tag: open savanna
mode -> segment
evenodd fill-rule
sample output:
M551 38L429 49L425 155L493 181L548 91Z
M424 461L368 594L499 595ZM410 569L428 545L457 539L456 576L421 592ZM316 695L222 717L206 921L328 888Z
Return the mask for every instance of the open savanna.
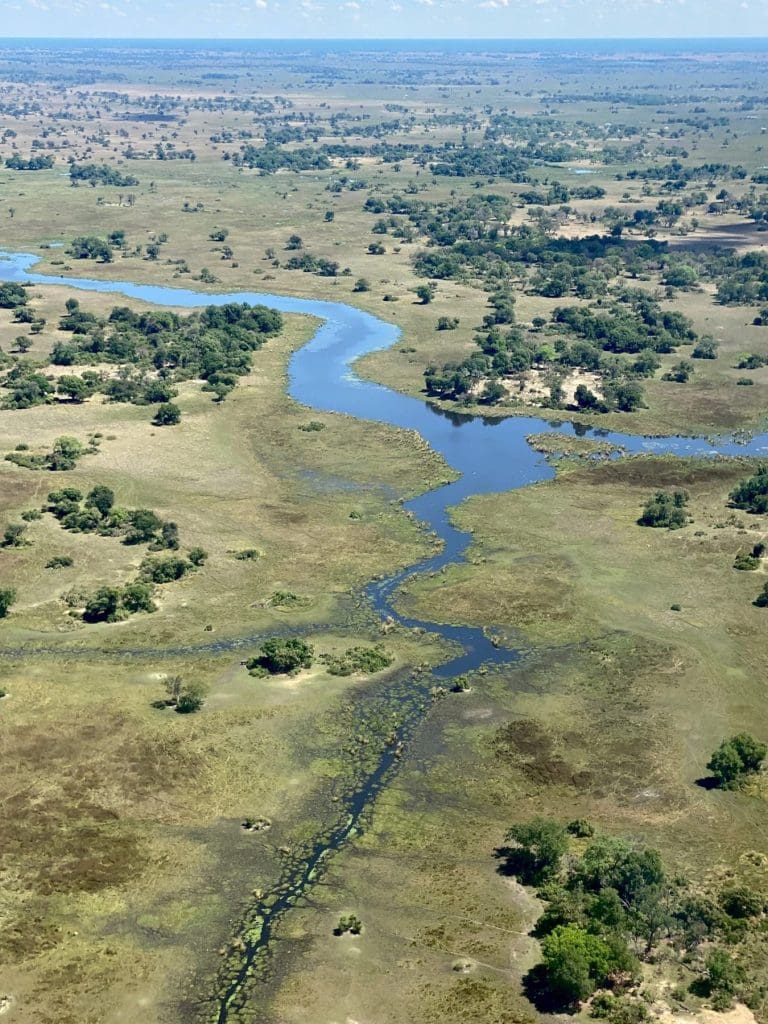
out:
M732 558L765 535L767 520L727 509L727 492L754 467L748 460L685 462L644 458L584 467L570 467L553 481L509 494L471 499L456 512L457 522L475 532L470 565L413 585L402 607L449 621L495 624L528 645L524 660L502 671L473 674L470 693L446 695L420 732L408 764L376 806L371 827L349 855L334 864L318 901L294 917L296 963L273 993L273 1019L299 1024L311 1013L324 1020L420 1021L450 1024L531 1020L535 1011L521 995L521 979L538 957L537 944L527 933L542 909L529 892L497 874L493 853L509 825L541 814L564 822L584 816L599 830L660 848L668 864L700 888L719 878L768 891L764 846L764 781L743 791L723 792L698 786L710 754L724 736L743 730L768 736L763 690L765 611L751 604L766 579L764 573L734 571ZM678 531L643 529L635 523L644 500L658 487L688 489L693 524ZM654 1013L661 1013L680 974L664 961L648 970L643 991ZM332 937L339 916L350 912L364 922L361 936ZM693 997L682 1012L698 1015L700 1004Z

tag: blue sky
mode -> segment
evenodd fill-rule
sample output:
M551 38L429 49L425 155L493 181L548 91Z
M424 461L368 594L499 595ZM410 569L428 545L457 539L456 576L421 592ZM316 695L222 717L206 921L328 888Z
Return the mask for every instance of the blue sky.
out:
M768 0L208 0L0 0L0 35L9 36L260 38L543 38L737 36L768 36Z

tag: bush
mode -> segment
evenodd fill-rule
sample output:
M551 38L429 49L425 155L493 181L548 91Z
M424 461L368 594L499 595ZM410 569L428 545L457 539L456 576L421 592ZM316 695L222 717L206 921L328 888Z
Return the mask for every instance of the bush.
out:
M175 581L183 577L190 568L190 563L182 557L173 556L164 558L148 558L142 563L141 572L142 578L156 584L162 584Z
M586 819L575 819L568 823L566 827L568 833L578 838L591 838L594 834L594 828Z
M19 547L25 545L24 534L27 528L25 524L9 524L5 529L2 544L3 547Z
M45 568L54 569L70 567L74 564L73 557L61 555L52 557L45 565Z
M198 682L194 682L188 684L182 688L176 701L175 709L178 714L188 714L195 713L201 709L204 703L204 698L207 691L204 685Z
M192 547L188 553L188 558L192 565L199 567L203 565L208 559L208 554L202 547Z
M759 568L760 561L752 555L745 552L738 552L734 561L734 569L745 571L753 571Z

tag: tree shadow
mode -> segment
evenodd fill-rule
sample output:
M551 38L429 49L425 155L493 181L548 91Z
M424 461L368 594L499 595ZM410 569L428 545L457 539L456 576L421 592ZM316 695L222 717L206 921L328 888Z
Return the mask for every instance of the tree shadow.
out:
M578 1004L564 1002L549 990L547 982L547 975L545 965L539 964L529 970L522 980L523 991L526 997L539 1012L545 1014L574 1014L578 1008Z
M543 874L530 852L518 847L501 846L494 850L494 857L499 861L497 872L501 875L507 877L515 876L522 885L531 886L537 885L543 881Z
M695 780L696 785L708 791L714 790L720 788L720 780L712 776L702 777Z

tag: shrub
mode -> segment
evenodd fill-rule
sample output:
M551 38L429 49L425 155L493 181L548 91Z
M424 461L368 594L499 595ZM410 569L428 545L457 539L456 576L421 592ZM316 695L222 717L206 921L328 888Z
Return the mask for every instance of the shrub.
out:
M340 917L337 925L333 931L333 935L340 936L348 932L355 935L359 935L362 930L362 923L357 916L351 914Z
M27 528L25 524L9 524L5 529L2 544L3 547L19 547L24 545L24 534Z
M54 556L46 563L45 568L52 569L71 567L74 563L72 557L63 555L58 556Z
M190 563L182 557L173 556L164 558L148 558L142 563L141 574L144 579L156 584L162 584L175 581L183 577L190 568Z
M202 683L191 683L183 688L176 703L175 711L179 714L188 714L195 713L201 709L204 703L204 698L207 691Z
M202 566L208 560L208 553L201 547L192 547L188 553L188 558L192 565L196 567Z
M746 571L753 571L759 568L760 561L752 555L745 552L738 552L734 561L734 569Z

